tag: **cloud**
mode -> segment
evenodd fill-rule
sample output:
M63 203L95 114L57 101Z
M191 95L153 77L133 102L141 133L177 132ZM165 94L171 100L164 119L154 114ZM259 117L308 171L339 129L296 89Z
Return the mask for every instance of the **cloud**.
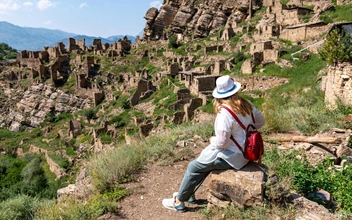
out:
M33 6L33 3L31 2L27 2L23 3L23 6L27 6L28 7Z
M79 8L88 7L88 5L85 1L83 4L82 2L79 6Z
M0 2L0 14L6 13L6 11L11 11L19 9L20 7L17 3L13 3L13 1L11 0L5 0Z
M150 3L150 7L154 7L160 9L161 5L162 5L161 1L154 1Z
M52 21L50 20L46 21L43 23L46 25L52 24Z
M41 1L37 2L37 7L40 8L38 9L42 11L47 9L51 7L55 7L59 2L53 2L49 0L39 0Z

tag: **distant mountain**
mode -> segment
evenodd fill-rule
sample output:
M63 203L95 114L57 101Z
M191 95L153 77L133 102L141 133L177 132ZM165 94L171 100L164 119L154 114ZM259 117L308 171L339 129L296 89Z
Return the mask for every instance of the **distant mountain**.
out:
M2 42L7 44L13 48L20 50L42 50L44 46L48 46L61 39L72 36L76 35L78 34L63 32L65 31L47 29L43 28L38 28L22 27L6 22L0 22L0 43Z
M6 43L11 47L18 50L24 50L35 51L42 50L46 46L56 46L58 42L63 42L67 47L68 43L68 38L72 37L78 40L85 39L86 41L86 47L92 44L94 39L98 38L102 39L102 43L113 43L124 37L124 35L110 36L112 37L105 38L90 36L81 35L74 33L70 33L59 30L55 30L43 28L38 28L22 27L6 22L2 21L0 24L0 43ZM133 43L135 42L135 37L127 36L129 40Z

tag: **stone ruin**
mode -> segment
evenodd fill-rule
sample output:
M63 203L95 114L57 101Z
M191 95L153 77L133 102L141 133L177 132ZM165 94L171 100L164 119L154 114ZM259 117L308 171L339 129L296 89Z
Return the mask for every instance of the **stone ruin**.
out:
M71 52L80 53L77 51L85 51L86 49L85 43L85 39L79 40L73 39L75 38L69 38L68 41L68 51Z
M301 41L305 39L310 38L319 37L322 33L327 32L327 31L330 27L326 25L323 22L320 21L304 24L293 25L285 28L280 35L280 38L287 40L294 41Z
M342 63L335 66L329 66L327 75L322 77L322 81L321 88L325 93L325 101L329 109L336 109L338 102L342 102L340 103L347 106L352 106L352 65L349 63Z
M67 76L70 73L69 58L66 51L64 45L59 42L57 47L46 47L41 51L28 51L24 50L20 52L17 58L16 63L18 67L17 71L12 73L12 75L11 80L22 79L28 78L34 80L38 77L39 81L42 81L50 78L54 84L58 83L59 78Z
M85 52L94 52L94 54L111 57L124 56L127 52L131 50L132 46L132 44L130 40L129 40L126 35L124 38L117 41L112 44L111 45L107 43L103 44L100 39L94 39L92 45L91 45L87 47L85 44L85 39L79 40L77 40L73 38L69 38L68 49L69 52L72 52L76 54L81 54Z
M131 99L130 100L132 106L134 106L136 105L142 100L149 98L156 90L155 85L154 87L152 83L153 82L142 79L140 79L137 84L137 91L133 94Z
M55 85L59 84L62 79L67 79L71 72L71 63L77 66L79 70L74 72L76 80L76 94L79 96L92 99L96 106L104 99L104 94L99 87L89 81L90 78L97 74L94 68L95 61L93 56L82 56L83 53L92 51L96 54L103 56L113 57L116 56L122 56L131 49L131 43L125 35L124 39L118 41L111 45L101 43L101 39L95 39L92 45L87 47L85 44L85 39L80 40L76 40L73 38L69 38L67 52L63 43L59 43L57 47L50 47L46 48L42 51L22 51L18 57L17 62L20 69L17 73L8 74L8 79L18 79L29 78L34 79L39 76L39 82L50 78ZM68 51L77 54L76 59L72 61L69 56ZM30 69L30 75L23 75L21 69Z

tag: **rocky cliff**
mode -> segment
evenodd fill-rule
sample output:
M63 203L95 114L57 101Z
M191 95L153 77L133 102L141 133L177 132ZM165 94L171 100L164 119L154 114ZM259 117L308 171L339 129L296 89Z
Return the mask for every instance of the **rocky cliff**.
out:
M165 39L172 34L182 34L186 36L205 37L217 31L225 25L232 27L236 27L238 23L244 20L249 16L251 16L253 10L259 9L263 2L259 0L250 1L228 0L229 1L216 0L210 1L188 0L183 1L179 0L165 0L159 12L156 8L152 8L147 11L145 18L147 21L144 31L145 31L143 38L153 40Z
M193 39L206 37L224 28L229 28L234 29L242 25L241 22L248 21L246 25L251 24L261 33L261 26L266 26L277 25L277 33L285 27L304 23L308 23L302 19L309 17L309 22L320 22L319 15L324 11L332 9L334 6L331 2L316 0L301 1L295 0L288 1L285 5L279 0L253 0L249 1L231 0L226 1L220 0L205 1L197 0L165 0L159 11L157 8L150 8L145 15L146 23L143 40L165 40L170 36L176 34L183 38ZM261 21L255 25L251 19L258 10L264 9L266 10L265 16L259 18Z

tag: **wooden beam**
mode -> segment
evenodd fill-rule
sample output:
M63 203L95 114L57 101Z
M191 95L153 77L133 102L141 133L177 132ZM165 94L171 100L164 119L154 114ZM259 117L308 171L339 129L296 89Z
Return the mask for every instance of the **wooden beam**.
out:
M341 138L327 137L316 137L298 136L286 136L284 137L279 137L278 140L282 142L291 142L289 141L298 142L316 143L317 143L338 144L342 142Z

